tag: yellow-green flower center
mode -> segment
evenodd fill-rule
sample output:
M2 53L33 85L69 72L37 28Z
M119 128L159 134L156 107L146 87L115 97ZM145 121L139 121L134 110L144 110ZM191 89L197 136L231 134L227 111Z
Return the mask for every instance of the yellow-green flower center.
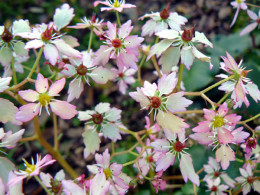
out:
M26 172L29 174L31 174L35 169L35 165L33 164L29 164L24 158L23 160L25 163L26 168L25 171Z
M240 4L244 1L242 0L236 0L237 3Z
M213 120L213 126L217 128L218 127L220 127L224 125L225 124L224 119L224 118L220 116L216 116Z
M106 179L107 179L112 177L112 173L110 169L108 168L104 169L103 168L104 175L105 173Z
M51 97L49 95L45 94L40 94L39 97L38 101L39 101L42 106L45 106L49 104Z
M116 8L120 7L122 5L117 1L119 0L115 0L113 6Z

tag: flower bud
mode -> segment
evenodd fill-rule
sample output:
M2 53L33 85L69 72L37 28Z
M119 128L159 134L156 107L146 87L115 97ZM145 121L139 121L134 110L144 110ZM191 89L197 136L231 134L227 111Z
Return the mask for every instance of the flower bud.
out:
M3 41L8 43L9 42L13 39L13 35L12 34L8 29L9 28L4 27L4 31L2 35L2 39Z
M168 19L169 15L170 15L169 12L169 8L170 4L168 4L167 7L160 12L160 16L163 20Z

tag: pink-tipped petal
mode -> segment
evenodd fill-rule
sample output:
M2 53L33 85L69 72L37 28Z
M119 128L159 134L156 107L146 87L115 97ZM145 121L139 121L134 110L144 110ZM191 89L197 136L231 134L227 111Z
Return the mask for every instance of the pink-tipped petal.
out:
M39 99L39 94L35 91L30 89L28 90L19 91L18 94L25 100L30 102L34 102Z
M76 109L76 106L73 105L68 103L69 102L63 101L54 101L56 102L51 102L49 103L51 107L51 109L55 114L64 119L70 119L74 117L78 112Z
M50 44L46 44L44 47L44 55L46 59L47 60L54 66L59 58L59 54L57 49L54 45Z
M43 75L39 73L37 76L37 78L35 82L36 91L40 93L44 93L47 92L48 88L49 88L48 79L43 77Z
M59 80L52 84L48 92L48 95L51 96L57 96L59 92L63 89L66 82L65 78L63 78Z
M41 105L38 103L39 104L34 103L31 103L27 104L19 108L19 110L16 114L15 116L16 120L18 120L24 122L30 121L35 116L39 113Z

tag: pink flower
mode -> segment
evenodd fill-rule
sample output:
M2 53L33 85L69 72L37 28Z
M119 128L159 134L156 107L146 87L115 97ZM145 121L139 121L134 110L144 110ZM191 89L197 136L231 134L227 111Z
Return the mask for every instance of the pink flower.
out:
M94 2L94 6L95 8L98 4L102 4L107 6L109 7L101 7L101 12L104 11L108 11L112 10L120 12L122 12L124 8L132 8L137 6L131 4L127 4L126 5L125 0L107 0L105 1L96 1Z
M252 187L256 192L260 193L260 182L258 178L257 177L253 177L253 174L252 169L250 165L248 165L245 169L241 168L239 168L241 175L240 177L235 178L236 181L242 184L243 189L242 190L244 195L248 194L251 190Z
M168 134L167 139L157 139L153 142L151 144L158 156L159 156L156 162L156 172L160 171L164 171L170 167L174 163L176 155L177 157L181 156L180 161L180 170L182 174L184 181L187 182L188 178L195 184L199 187L200 182L199 180L199 176L196 174L193 166L191 157L184 150L188 148L185 144L185 140L184 133L179 134L179 140L177 140L176 134L172 133L173 134Z
M225 170L229 167L230 161L235 161L235 154L234 152L229 146L225 145L221 145L221 147L216 150L216 160L217 162L221 162L222 169Z
M12 186L18 183L24 179L28 177L29 177L41 174L40 173L40 169L48 165L52 164L57 161L55 160L53 160L51 156L48 153L42 160L41 158L37 153L37 157L36 164L34 164L34 162L33 157L31 160L32 164L28 163L25 159L23 159L24 163L24 165L26 168L23 172L23 170L16 171L15 174L19 175L18 176L10 180L7 184L7 185Z
M194 27L191 29L186 29L183 31L178 31L170 29L163 30L156 33L157 37L165 39L152 46L148 56L147 61L153 56L155 55L160 58L158 63L162 65L162 69L164 73L168 73L171 71L172 67L177 65L181 58L181 62L185 65L188 70L190 70L195 58L199 59L199 60L204 62L208 62L210 69L214 66L211 63L211 58L205 55L198 50L195 46L199 43L203 44L212 48L213 47L212 43L208 40L204 34L196 31L195 33L195 37L193 37L193 33Z
M231 24L231 28L233 26L236 21L240 8L243 10L246 10L247 8L247 6L245 2L247 0L234 0L236 1L232 1L231 4L234 8L237 8L235 15Z
M259 10L258 17L253 11L249 10L247 10L247 13L248 15L254 22L250 24L246 27L240 32L240 36L242 36L249 33L255 29L260 23L260 12Z
M81 29L89 28L93 28L93 30L95 33L95 34L99 36L100 35L103 33L103 28L105 25L106 24L102 22L104 21L102 20L99 21L99 19L95 17L97 16L94 13L91 20L90 20L85 17L84 17L80 20L84 23L77 23L76 26L68 26L68 28Z
M49 60L52 65L55 65L60 56L59 52L69 57L81 58L81 53L73 48L70 44L68 40L76 39L70 36L63 36L59 31L63 28L68 25L74 16L74 9L67 4L63 4L60 8L56 9L55 14L53 18L55 22L50 22L48 25L44 24L38 25L34 28L32 28L32 32L26 33L19 33L18 35L24 38L33 39L25 44L25 49L35 49L43 47L43 51L46 59Z
M116 59L116 62L119 69L119 71L123 71L124 67L128 68L130 67L137 70L137 67L136 62L138 61L137 57L139 53L138 48L143 40L144 40L144 38L133 35L129 36L133 28L133 26L131 26L131 20L129 20L129 21L125 23L118 29L117 30L116 24L113 24L109 22L107 22L108 31L104 34L105 38L105 44L107 45L102 45L98 51L96 53L96 58L94 62L94 65L103 65L107 64L110 58L112 59Z
M41 114L42 107L45 107L49 115L48 106L50 105L51 110L57 115L64 119L70 119L72 118L78 113L75 106L72 105L65 101L63 101L52 99L56 96L59 96L59 92L64 88L65 82L65 78L63 78L59 80L52 84L50 88L49 89L48 79L44 78L41 74L38 74L35 84L36 91L29 89L30 90L19 91L19 95L25 100L31 102L39 102L37 103L30 103L23 106L19 108L19 111L15 114L16 119L21 121L24 122L30 121L33 117L39 114Z
M70 102L74 99L78 99L82 93L84 89L84 83L87 83L89 86L89 78L93 79L96 83L101 84L106 84L108 80L112 80L116 77L116 73L112 70L106 68L102 66L98 67L94 65L93 60L94 54L91 52L83 51L82 53L81 51L82 57L82 59L71 59L71 64L65 64L64 68L66 69L61 72L62 74L75 78L70 82L69 87L68 93L69 95L67 101Z
M125 95L126 93L126 91L128 87L128 85L130 85L134 83L135 83L135 78L133 76L136 72L136 70L134 69L127 69L125 66L122 71L114 69L112 70L117 73L118 77L116 79L118 82L117 83L119 87L119 91L123 94Z
M146 18L151 18L143 25L142 30L142 36L146 36L147 35L152 36L152 34L153 34L169 28L167 27L169 27L174 30L179 31L181 30L181 25L184 25L188 20L184 17L180 15L179 16L177 12L169 12L169 3L168 5L163 11L149 14L145 14L145 15L139 18L140 19L142 20Z
M221 184L220 185L220 181L221 183L220 178L216 178L218 179L212 180L210 179L206 180L208 188L210 189L206 191L211 191L210 195L226 195L228 194L223 192L226 191L229 187L229 186Z
M214 158L210 157L209 156L208 164L206 165L204 165L204 170L207 174L205 176L203 180L206 181L219 179L219 178L223 179L226 184L233 188L235 187L235 183L237 183L227 175L224 171L220 171L220 167L219 164Z
M232 131L235 127L236 123L240 121L241 117L234 114L227 115L228 111L227 103L223 103L219 108L217 112L212 110L204 109L203 108L204 114L204 118L207 120L205 121L197 123L200 124L196 127L191 130L195 131L193 132L204 133L212 131L214 135L218 135L219 143L224 144L231 143L234 137L232 134L231 129Z
M108 181L110 184L109 190L111 191L115 191L116 194L121 194L119 195L125 194L128 190L129 186L128 184L129 182L126 183L123 178L121 171L123 167L122 165L116 163L110 164L110 155L108 151L108 149L107 148L103 154L104 155L96 154L95 157L97 164L95 165L89 165L86 167L90 170L89 171L96 175L98 178L102 178L101 179L98 183L98 181L96 177L96 181L92 181L91 188L90 186L91 191L102 191L101 187L104 186L108 187L107 186L106 182ZM104 179L104 175L105 177L107 179Z
M110 108L110 104L108 103L99 103L99 104L95 106L95 111L91 110L83 111L79 111L78 118L81 121L89 121L85 124L87 124L93 128L91 129L97 130L103 133L104 137L107 137L115 141L122 138L121 137L120 132L118 127L121 125L121 110L116 108Z
M150 120L149 117L145 116L146 123L145 127L147 131L147 132L149 135L150 139L154 140L157 136L157 133L160 132L161 129L160 128L158 124L156 122L155 124L151 126Z
M160 188L161 191L162 190L164 190L166 186L166 181L162 179L163 171L159 171L159 173L158 171L151 182L153 186L156 191L157 194Z
M260 92L258 89L257 85L256 85L248 78L246 78L247 75L251 70L246 71L242 66L241 68L242 60L240 62L238 66L237 64L233 57L227 52L226 51L227 57L221 56L225 63L221 63L221 69L225 70L229 75L222 74L218 75L217 76L217 77L226 78L229 76L234 75L234 79L225 82L218 88L221 90L228 92L232 92L231 97L231 98L235 103L234 108L239 107L241 107L243 102L244 102L247 107L249 106L249 102L245 94L249 94L257 103L259 99L260 101Z
M246 144L246 153L249 154L251 153L253 148L256 149L257 143L256 139L252 137L251 137L247 139Z
M23 134L25 130L23 129L20 130L14 133L11 132L13 131L9 131L6 133L4 133L4 129L2 128L0 128L0 141L1 139L0 147L5 147L9 149L11 149L15 147L17 143L22 137Z
M141 88L137 87L137 92L130 92L129 95L138 102L140 102L142 109L147 109L151 108L151 111L155 110L155 117L159 110L163 111L167 110L173 113L176 112L181 111L185 111L187 106L188 107L191 103L192 105L192 101L187 99L183 97L184 93L185 92L171 93L175 87L177 82L176 73L174 72L168 75L164 74L160 79L159 78L158 85L155 83L152 84L147 81L144 82L144 87ZM167 95L170 94L172 95Z

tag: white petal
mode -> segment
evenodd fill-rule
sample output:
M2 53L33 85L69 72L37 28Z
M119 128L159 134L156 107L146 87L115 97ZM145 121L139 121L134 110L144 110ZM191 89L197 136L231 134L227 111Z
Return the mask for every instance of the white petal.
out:
M15 114L16 114L18 110L17 107L15 107L13 103L8 100L0 98L0 121L4 123L7 123L5 122L9 121L15 124L20 125L21 123L21 122L15 119Z
M55 65L57 61L59 58L59 54L57 49L54 45L50 44L46 44L44 47L44 55L46 59L47 60L53 65Z
M101 114L106 112L110 110L110 104L108 103L99 103L99 104L95 106L95 111Z
M188 71L193 63L194 57L193 55L191 46L186 47L184 46L181 51L181 62L187 67Z
M54 18L54 22L57 27L58 27L58 31L62 28L68 25L74 16L73 11L74 13L74 9L72 8L67 4L64 4L60 7L62 8L57 8L55 11Z
M183 98L184 92L177 92L179 93L171 94L170 97L169 95L166 103L166 107L169 111L174 112L178 112L185 111L188 106L192 104L192 101L187 99L184 96Z
M119 130L115 124L106 124L102 126L102 132L104 133L104 137L107 137L114 141L120 139L121 139L121 134L120 136Z
M86 129L84 133L82 134L83 140L85 146L84 153L84 158L87 158L91 153L93 154L97 151L99 150L100 143L100 139L96 131L94 131L90 128L91 129Z
M158 63L161 65L162 65L162 72L168 74L170 72L171 72L173 66L176 66L178 64L180 57L180 48L178 47L171 47L167 49L162 55Z
M148 61L152 56L156 54L157 58L158 57L169 47L170 47L173 42L173 40L171 40L165 39L154 45L152 47L147 58Z

